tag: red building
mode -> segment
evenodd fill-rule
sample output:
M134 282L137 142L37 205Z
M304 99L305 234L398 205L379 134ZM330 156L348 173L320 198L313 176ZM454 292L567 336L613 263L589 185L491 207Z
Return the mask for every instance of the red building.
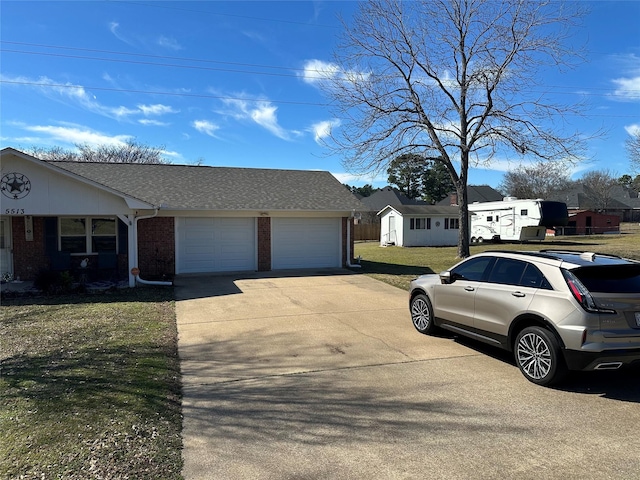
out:
M569 220L566 227L560 227L556 230L558 235L585 235L609 233L619 233L620 216L611 214L603 214L589 210L569 210Z

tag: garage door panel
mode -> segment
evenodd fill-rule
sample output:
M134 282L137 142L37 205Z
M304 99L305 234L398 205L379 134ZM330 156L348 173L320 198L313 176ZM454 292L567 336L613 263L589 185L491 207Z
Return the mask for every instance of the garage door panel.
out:
M289 218L285 219L273 218L272 223L272 269L320 268L331 267L339 267L341 263L341 218Z
M179 273L197 273L256 270L256 250L255 219L251 218L184 218L179 225L179 243L178 247L179 257Z

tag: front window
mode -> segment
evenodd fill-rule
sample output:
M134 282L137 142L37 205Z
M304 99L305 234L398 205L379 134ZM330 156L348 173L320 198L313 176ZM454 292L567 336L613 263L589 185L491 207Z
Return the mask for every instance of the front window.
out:
M59 219L59 242L60 250L74 254L81 254L107 252L116 252L117 227L116 218L63 217Z

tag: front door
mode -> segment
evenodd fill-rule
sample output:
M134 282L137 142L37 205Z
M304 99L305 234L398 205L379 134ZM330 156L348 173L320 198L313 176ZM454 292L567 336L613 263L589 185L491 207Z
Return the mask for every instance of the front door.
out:
M11 217L0 217L0 275L4 276L6 274L13 275L13 265L11 253Z

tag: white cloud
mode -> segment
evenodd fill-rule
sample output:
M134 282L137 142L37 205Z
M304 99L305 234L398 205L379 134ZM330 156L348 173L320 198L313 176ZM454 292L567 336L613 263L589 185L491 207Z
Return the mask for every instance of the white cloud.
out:
M356 81L360 82L367 79L369 74L365 72L360 72L352 70L349 71L343 70L337 65L332 63L316 59L306 61L303 67L303 72L299 75L305 83L318 87L329 81L338 80L346 82L352 82Z
M233 99L225 99L224 104L231 108L224 113L238 120L251 120L277 137L286 140L290 140L293 135L299 135L298 131L288 131L279 125L277 117L277 107L267 100L259 100L253 101Z
M193 128L200 132L210 136L216 138L215 132L221 127L213 123L206 120L196 120L192 122Z
M615 90L611 98L623 101L640 101L640 56L633 54L628 54L624 55L614 55L613 59L620 69L622 73L619 77L611 80L615 86Z
M46 135L53 140L72 144L109 145L124 146L127 140L133 139L131 135L120 135L110 136L90 129L86 127L76 126L35 125L28 125L23 128L28 131Z
M175 51L181 50L183 48L178 42L176 39L163 36L160 36L157 41L157 44L162 47L165 48Z
M640 133L640 124L632 124L624 127L625 131L630 135L639 135Z
M614 93L615 97L622 100L635 101L640 101L640 76L636 76L629 78L623 78L613 79L612 81L616 86Z
M145 116L158 115L162 115L172 113L179 113L170 106L160 104L146 105L140 104L136 106Z
M304 64L303 71L301 75L304 82L314 85L319 83L325 80L333 78L339 74L340 70L337 65L319 60L315 59L313 60L309 60Z
M342 123L337 119L332 120L322 121L312 125L311 128L314 134L314 139L317 144L322 144L322 140L330 136L333 128L337 128Z
M138 123L147 126L168 126L171 124L170 123L158 121L159 120L149 119L140 119L139 118Z
M118 22L112 22L108 23L108 27L111 33L119 40L127 44L128 45L132 45L132 42L130 40L120 33L120 26Z
M10 85L35 89L44 96L57 101L69 101L91 112L119 120L127 119L136 115L153 116L179 112L170 106L159 104L148 105L140 104L133 108L122 106L115 107L102 104L96 96L85 90L83 86L73 84L69 82L57 82L45 76L37 78L32 78L21 76L11 77L0 74L0 79Z

